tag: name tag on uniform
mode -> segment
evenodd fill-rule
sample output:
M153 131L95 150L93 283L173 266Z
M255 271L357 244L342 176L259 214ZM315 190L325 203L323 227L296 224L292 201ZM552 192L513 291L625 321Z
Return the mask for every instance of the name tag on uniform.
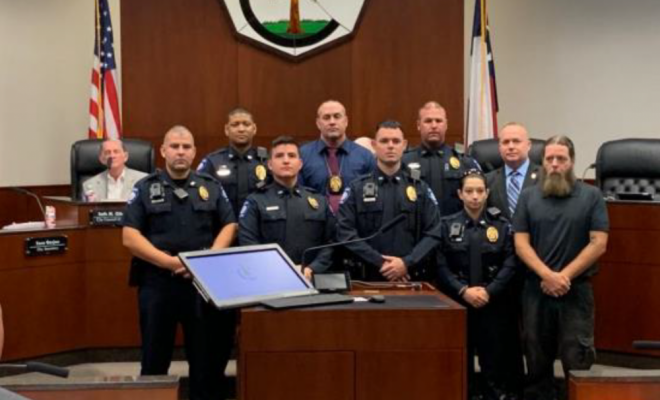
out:
M278 206L268 206L267 208L266 206L266 211L275 211L279 210L280 207Z

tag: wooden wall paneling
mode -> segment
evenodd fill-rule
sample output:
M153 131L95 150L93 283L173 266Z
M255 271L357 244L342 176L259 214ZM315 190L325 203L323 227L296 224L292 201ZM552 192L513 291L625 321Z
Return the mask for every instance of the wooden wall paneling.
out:
M320 103L328 99L334 99L344 103L349 117L349 133L355 128L351 125L352 112L351 95L351 51L349 42L340 45L318 55L298 63L291 62L244 43L240 44L238 50L238 103L254 112L258 125L257 143L269 147L271 141L276 137L283 134L292 135L302 142L317 139L319 135L315 122L317 109Z
M197 138L199 159L208 152L227 144L222 133L226 112L240 104L254 112L259 128L255 144L268 146L273 138L281 134L292 134L303 141L319 137L314 123L317 106L325 99L334 98L345 103L349 116L349 136L354 137L372 133L374 124L387 116L401 119L409 133L415 132L415 112L422 103L430 99L437 99L447 106L450 120L449 142L462 137L463 125L463 3L457 0L447 0L442 2L381 0L369 1L354 39L298 62L289 61L236 39L230 19L219 0L145 0L122 2L123 112L126 135L160 140L165 130L177 122L189 126Z
M353 75L352 86L354 127L365 135L374 133L376 124L385 119L396 119L403 123L407 138L413 143L419 142L416 126L417 109L428 100L437 100L446 107L449 121L448 142L460 141L463 133L463 1L455 0L430 2L423 0L400 1L396 0L379 0L370 2L352 46L353 54L352 61Z
M227 18L218 1L214 0L145 0L122 2L122 48L123 114L124 128L128 136L154 138L158 146L166 130L177 123L188 127L202 145L199 150L200 156L219 145L217 133L224 124L226 112L236 104L236 44ZM200 138L213 136L212 144Z

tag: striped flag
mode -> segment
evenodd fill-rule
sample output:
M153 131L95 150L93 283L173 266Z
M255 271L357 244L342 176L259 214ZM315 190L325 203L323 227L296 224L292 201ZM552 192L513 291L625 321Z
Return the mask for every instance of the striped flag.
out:
M117 83L117 72L113 41L113 35L109 5L107 0L96 0L95 15L95 31L94 62L92 72L90 105L89 109L90 115L90 122L88 134L89 138L111 138L116 139L121 138L121 121Z
M493 138L497 137L497 113L499 109L497 95L494 63L488 25L486 0L475 0L475 8L471 52L470 88L468 104L465 144L468 145L477 140Z

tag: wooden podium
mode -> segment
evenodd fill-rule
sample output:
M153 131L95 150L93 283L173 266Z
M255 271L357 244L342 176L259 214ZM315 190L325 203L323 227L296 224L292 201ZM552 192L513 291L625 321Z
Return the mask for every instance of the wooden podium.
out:
M239 399L245 400L304 399L327 400L447 399L463 400L466 394L466 309L429 287L419 291L385 291L386 302L382 304L359 302L346 305L279 311L271 311L260 307L242 310L239 334ZM433 305L405 306L419 300L421 305L427 299ZM364 290L351 293L359 296Z
M594 291L596 307L595 322L595 337L597 349L626 353L640 353L650 355L660 355L660 351L632 349L633 340L660 340L660 320L657 316L657 312L660 308L660 204L649 202L608 202L608 210L610 221L610 229L607 252L599 262L600 271L594 278Z

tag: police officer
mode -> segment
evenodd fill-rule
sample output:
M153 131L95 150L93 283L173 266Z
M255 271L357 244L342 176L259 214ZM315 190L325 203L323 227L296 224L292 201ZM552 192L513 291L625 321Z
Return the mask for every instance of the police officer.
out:
M317 253L304 254L306 249L331 242L335 235L335 220L325 197L312 190L299 185L297 176L302 166L298 145L292 137L282 136L273 141L268 165L275 181L249 196L240 213L239 220L239 245L278 243L296 264L301 264L306 277L311 277L311 273L324 271L331 266L332 249L325 249Z
M177 325L181 323L184 334L186 353L190 368L190 399L219 399L220 395L222 378L233 340L233 315L213 315L198 295L191 282L190 277L177 255L180 252L212 248L217 249L229 246L234 239L237 227L232 210L220 184L211 176L190 171L195 154L194 139L189 130L181 126L175 126L167 132L160 150L166 165L166 170L155 172L137 183L129 200L123 220L123 243L134 256L131 271L131 283L138 286L138 294L142 349L141 375L167 375L171 361Z
M257 126L250 112L242 108L236 108L229 113L227 122L225 126L225 133L229 141L229 146L208 154L200 163L197 170L206 173L219 179L228 197L235 212L239 211L247 196L257 188L265 185L268 179L266 166L268 154L264 147L253 147L252 143L257 131Z
M403 163L409 168L421 171L421 177L431 188L439 203L439 211L442 216L449 215L461 210L463 206L456 194L460 185L460 179L467 170L475 168L480 168L477 162L471 158L463 155L463 153L458 147L453 148L444 143L448 126L446 111L438 102L430 101L418 110L417 128L421 137L421 145L406 152L403 157Z
M465 206L463 210L441 219L440 227L442 239L438 249L438 272L440 287L448 294L468 309L468 358L469 388L471 398L480 398L488 400L517 399L520 394L523 371L519 337L516 301L512 279L518 270L510 224L496 207L484 210L488 194L486 179L479 170L470 170L460 181L459 197ZM478 354L483 379L482 386L476 382L474 374L474 352Z
M377 169L373 172L356 179L343 195L338 215L338 241L345 241L374 234L384 224L400 215L405 215L404 221L386 232L366 242L350 244L345 246L360 262L352 272L353 277L372 280L405 281L409 279L420 280L428 279L429 270L426 266L426 258L438 242L438 226L439 218L435 197L427 185L416 177L410 175L401 168L401 157L407 144L400 124L395 121L386 121L379 124L373 143L377 160Z

